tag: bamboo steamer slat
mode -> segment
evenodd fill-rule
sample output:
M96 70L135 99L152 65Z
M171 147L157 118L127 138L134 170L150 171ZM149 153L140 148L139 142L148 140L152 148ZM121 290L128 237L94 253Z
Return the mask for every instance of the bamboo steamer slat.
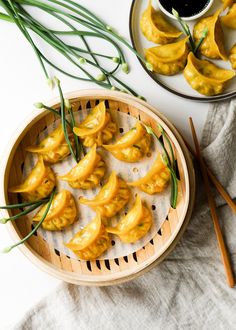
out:
M180 176L179 193L180 197L176 210L170 209L167 219L163 223L160 230L150 242L141 249L130 255L110 260L82 261L70 258L55 249L52 244L48 244L40 235L34 236L25 244L19 247L24 254L41 269L62 280L79 285L111 285L127 281L137 277L161 262L175 246L186 227L192 212L195 195L195 175L191 159L187 149L180 135L171 123L160 113L145 102L123 93L99 90L86 90L69 93L65 96L71 101L74 111L92 107L99 101L105 100L109 108L129 114L155 127L157 122L163 126L172 143L176 157ZM22 176L22 170L26 153L24 146L34 144L39 133L48 125L57 119L54 115L45 110L38 110L33 112L19 128L15 136L10 143L2 161L1 178L1 196L0 204L13 203L17 201L16 195L7 193L8 186L12 186L20 181ZM12 238L16 241L20 239L31 230L31 224L26 218L7 225ZM49 102L48 106L58 107L58 99ZM8 218L9 214L5 209L4 216Z

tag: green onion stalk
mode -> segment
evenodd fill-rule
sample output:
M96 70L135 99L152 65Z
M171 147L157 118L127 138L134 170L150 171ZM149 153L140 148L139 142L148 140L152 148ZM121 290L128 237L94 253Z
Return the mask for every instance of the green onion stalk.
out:
M91 55L94 60L96 60L96 56L105 58L111 60L115 63L119 63L120 61L120 57L123 58L123 54L119 47L114 43L113 45L116 49L119 57L109 56L91 51L84 37L100 37L100 35L96 33L87 31L82 31L78 30L70 23L62 17L55 13L52 15L54 16L59 20L72 29L70 30L72 31L60 31L48 30L45 28L31 16L25 11L23 7L19 5L19 9L20 8L22 12L23 10L25 15L27 15L27 18L32 21L38 25L45 31L49 31L55 34L56 35L75 35L80 36L80 37L87 49L79 48L80 47L71 46L71 50L72 48L80 53L85 53ZM86 63L86 59L82 57L80 59L80 64L84 64ZM45 11L49 14L51 14L51 12L45 9Z
M208 28L205 28L202 33L202 35L197 44L195 47L194 52L194 54L198 54L197 53L202 44L208 33Z
M85 150L84 152L83 146L79 138L73 131L73 129L76 125L74 115L74 113L70 102L69 99L64 99L65 107L68 111L70 115L71 119L71 123L72 131L74 136L75 144L76 154L76 158L77 160L80 159L82 152L85 156Z
M15 215L8 218L4 218L0 219L0 223L4 224L8 222L9 221L14 221L19 218L31 212L37 208L43 203L41 202L37 203L35 203L35 204L31 206L27 209Z
M14 204L4 205L6 206L0 206L0 209L10 210L17 209L21 209L25 207L27 207L29 208L13 216L6 218L2 218L0 219L0 223L5 224L9 221L14 221L19 218L31 212L38 207L43 204L49 201L49 198L46 198L42 199L34 201L26 202Z
M89 48L88 44L84 38L84 36L89 35L90 36L89 32L83 31L82 30L83 34L81 33L80 32L80 37L81 37L87 49L85 52L90 53L91 56L95 59L95 63L89 60L82 57L75 51L77 47L71 47L65 43L50 31L45 31L45 30L44 26L31 17L24 9L23 7L19 6L19 7L24 14L28 16L28 20L27 24L31 30L38 34L39 36L47 42L53 47L55 48L63 54L67 52L77 58L79 64L83 64L88 63L93 66L99 69L101 69L93 53ZM66 20L60 18L60 16L56 15L55 15L57 18L64 22L75 31L76 31L75 27L67 22ZM115 69L112 70L114 71L109 72L109 74L113 74L117 69L119 66L118 64ZM77 52L79 49L81 48L77 48ZM73 62L76 66L77 64ZM83 70L82 68L79 69Z
M170 152L171 156L171 161L169 157L169 161L175 173L176 173L176 166L175 157L171 142L170 141L165 131L161 125L159 123L157 126L161 134L165 140L167 144L169 147ZM164 145L165 152L168 154L167 150L166 149Z
M185 23L181 18L178 12L173 8L172 9L172 13L180 25L185 35L189 37L189 42L191 51L196 55L202 43L206 37L208 33L208 29L206 28L203 30L202 35L197 44L198 45L196 45L188 24Z
M146 126L145 124L146 131L155 138L156 138L158 142L161 146L163 150L162 159L168 168L170 172L171 178L171 201L170 201L172 209L176 209L178 196L178 178L177 180L175 161L174 152L170 141L165 131L164 130L161 125L158 125L158 129L159 129L161 134L166 141L169 147L171 156L171 158L164 144L154 131L151 126Z
M107 34L109 34L113 37L118 40L122 43L146 64L147 68L152 72L152 65L146 62L145 58L134 49L122 36L115 32L115 30L109 25L108 25L103 21L96 15L87 9L83 6L74 1L69 0L65 0L62 2L54 0L48 0L48 2L51 2L71 11L79 16L74 16L66 13L56 7L49 6L43 2L35 0L16 0L20 3L25 4L29 4L34 6L38 6L41 8L47 8L54 11L59 12L64 15L71 18L80 23L86 27L92 29L92 30L97 29L96 32L102 31ZM73 7L66 5L65 2L71 4ZM123 67L127 68L126 67L127 63L123 63ZM86 20L80 18L80 16L86 19ZM105 37L104 33L103 35L104 39ZM88 14L90 15L85 15Z
M48 0L43 2L39 0L0 0L0 4L7 13L0 13L0 19L10 22L15 23L33 48L39 61L48 82L52 86L52 79L49 78L45 64L50 66L62 73L70 77L83 81L89 81L108 89L125 91L135 96L139 97L138 93L128 86L119 78L115 74L120 67L124 73L129 73L129 67L125 59L124 53L115 39L124 45L144 62L149 70L153 70L151 64L147 63L144 57L137 52L127 41L118 34L102 20L88 9L72 0ZM35 33L58 52L62 55L82 73L83 75L73 74L61 68L44 55L40 49L35 44L29 32L31 31ZM26 11L25 6L35 7L47 14L51 15L66 26L67 30L53 30L46 27L33 17ZM99 53L92 50L87 40L90 36L105 40L116 50L116 55L108 55ZM59 37L65 35L73 35L80 38L83 44L82 48L68 44ZM104 66L98 62L102 58L111 61L116 65L111 71L106 70ZM87 70L86 65L100 70L99 76L94 76ZM85 30L76 28L72 23L80 24Z
M49 111L61 119L61 122L66 142L68 145L71 154L75 161L78 162L81 157L81 153L85 154L81 141L80 141L78 136L73 132L73 128L76 126L75 121L73 110L69 100L64 98L62 90L59 79L56 77L54 77L54 81L58 87L60 98L60 109L59 111L40 102L35 103L34 106L38 109L45 109ZM75 154L73 148L73 147L70 140L68 130L68 126L72 132L74 138L75 144ZM67 110L70 117L70 121L66 119L66 110Z
M54 188L51 194L46 208L44 214L43 214L41 219L34 227L32 231L26 236L23 239L12 245L3 249L2 251L3 253L7 253L9 252L16 247L26 242L39 228L41 226L47 215L51 206L55 193L55 188Z
M66 142L67 142L69 149L71 153L71 154L76 162L77 162L77 159L75 154L71 143L69 137L66 121L65 104L65 102L61 87L59 79L58 79L55 77L54 79L58 87L60 98L60 113L62 126ZM78 154L78 149L76 153ZM78 146L77 143L76 146Z
M74 50L63 42L58 38L56 36L52 36L51 32L46 34L35 25L34 26L33 24L29 22L27 23L30 29L36 33L45 41L49 44L61 54L65 57L73 64L89 77L87 78L90 78L85 80L90 81L96 82L98 79L94 77L81 66L81 64L88 63L93 66L99 68L98 64L94 63L93 62L80 57ZM72 55L78 59L78 63L70 56ZM101 80L105 80L105 78Z
M104 83L101 83L105 80L109 78L107 77L111 77L123 87L124 87L125 92L126 90L128 91L132 94L138 97L138 94L132 89L119 79L113 75L116 70L119 67L120 63L119 61L116 67L113 71L109 72L102 68L100 68L101 70L101 74L100 74L95 78L91 76L88 72L80 67L79 68L85 73L89 76L89 78L100 85L104 86L102 87L107 87ZM56 46L57 50L63 55L71 62L78 67L78 65L65 51L68 46L64 44L64 48L62 44L58 47ZM97 67L99 67L97 62L96 61L97 65L88 60L82 59L84 60L91 65ZM40 35L45 41L45 37L42 36L43 35L39 33L39 31L34 28L33 28L36 33L40 34ZM113 87L110 83L109 81L108 81L109 85L108 86L109 89L113 89ZM113 62L117 62L117 58L112 58ZM70 52L71 53L76 56L75 51L74 53L72 49ZM111 39L106 37L106 40L110 41L112 43ZM123 62L122 67L124 68L125 64L127 66L127 64ZM54 44L50 43L55 49L55 42ZM124 70L127 74L127 68ZM73 49L75 48L73 47L69 47ZM123 54L121 57L125 58L124 57ZM116 88L114 88L118 90L120 89ZM84 32L85 36L86 32ZM58 17L57 14L56 17Z
M46 105L41 102L37 102L33 105L38 109L45 109L51 112L58 117L61 118L61 116L60 112L59 112L53 108ZM73 129L73 127L71 122L70 122L66 119L65 118L66 123L71 129L72 131Z
M30 206L37 203L44 203L48 201L49 200L48 198L44 198L39 200L26 202L14 204L4 205L6 206L0 206L0 209L14 209L21 208L25 207Z
M113 76L113 74L116 69L111 72L107 72L106 70L102 69L101 68L102 73L95 78L97 83L102 86L104 87L108 87L103 83L102 83L108 76L112 77L117 83L123 87L122 91L127 91L136 96L142 98L141 96L140 96L132 89L119 79L117 77ZM65 52L65 46L63 50L59 44L59 48L58 49L60 53L64 54L65 57L74 64L78 66L72 58L66 53ZM110 85L108 85L109 90L110 89L114 89L119 90L118 88L114 88L114 86ZM92 64L91 61L87 60L86 59L86 63L88 63L94 66L98 66L96 64ZM113 62L117 62L118 60L119 59L115 57L114 59L114 57L112 58ZM94 78L90 75L87 73L88 74L90 79L94 80ZM39 31L38 30L34 28L34 32L39 33ZM108 39L106 36L106 40L109 40L109 41L114 43L110 38ZM118 48L119 53L122 54L120 50ZM75 55L76 54L71 51L72 54ZM122 63L123 67L126 63ZM56 15L57 18L59 16L57 15ZM54 42L54 46L55 48L55 44ZM84 72L86 71L82 69ZM73 47L72 47L73 49L75 48ZM118 65L119 67L119 62ZM54 15L55 16L55 12Z
M68 59L83 71L88 75L88 79L76 76L75 78L80 80L87 81L91 81L96 82L101 86L105 87L110 88L110 86L103 83L99 81L97 81L97 79L93 77L87 72L83 69L69 57L67 53L63 53L63 48L62 50L59 44L59 46L54 43L53 44L53 40L48 39L47 36L44 36L43 40L47 41L49 40L49 43L55 48L57 45L57 49L60 53L64 54L67 59ZM39 57L43 59L49 64L55 68L56 68L61 72L70 76L73 77L73 75L68 74L63 70L54 65L49 61L48 61L42 53L35 46L34 48L36 49ZM42 36L43 35L39 33L41 32L34 26L32 30ZM27 39L27 35L21 30L25 35ZM29 23L26 24L29 26Z
M107 33L108 33L113 37L120 41L122 43L141 60L145 64L148 69L148 70L152 71L153 69L152 65L150 63L146 62L145 58L132 47L122 36L116 33L114 29L110 26L108 25L97 16L92 13L92 12L88 10L83 6L79 4L74 1L70 0L65 0L63 1L69 3L78 8L84 12L90 15L93 19L97 21L97 23L101 25L103 30ZM127 63L123 63L125 68L125 64Z
M0 0L0 4L5 10L13 22L17 25L20 30L24 35L31 45L39 61L47 80L50 85L50 79L44 64L41 57L39 55L37 49L25 26L22 21L14 7L11 1L12 0L8 0L9 7L4 1L5 0ZM1 15L0 18L2 17Z

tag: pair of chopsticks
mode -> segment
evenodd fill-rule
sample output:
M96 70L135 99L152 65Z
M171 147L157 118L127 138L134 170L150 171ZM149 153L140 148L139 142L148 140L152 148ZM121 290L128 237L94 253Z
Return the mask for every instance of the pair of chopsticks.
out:
M235 286L235 281L230 261L227 249L224 240L220 226L219 221L216 210L216 206L211 190L209 182L209 178L215 186L218 191L225 200L235 214L236 212L236 205L233 201L230 196L225 190L224 188L206 165L203 159L200 148L193 122L192 118L190 116L189 121L190 125L193 139L195 144L196 154L193 150L189 144L185 141L186 146L192 154L199 162L201 171L203 178L211 214L218 243L219 249L220 249L221 257L224 267L228 285L232 288Z

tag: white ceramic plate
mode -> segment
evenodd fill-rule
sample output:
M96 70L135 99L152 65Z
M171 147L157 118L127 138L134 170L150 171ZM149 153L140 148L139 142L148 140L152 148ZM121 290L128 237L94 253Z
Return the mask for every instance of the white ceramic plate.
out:
M207 97L198 93L198 92L192 89L185 79L182 73L178 74L174 76L167 76L161 75L148 71L141 61L140 62L145 70L150 76L158 84L167 90L179 96L190 99L205 102L214 101L218 101L236 96L236 76L227 86L225 92L219 95L215 96ZM148 0L133 0L131 7L130 14L130 34L133 46L136 49L142 54L144 55L144 49L155 46L155 44L147 40L142 34L140 27L140 19L143 12L148 6ZM224 26L223 27L225 38L225 43L227 54L231 48L236 42L236 30L229 29ZM215 0L214 3L210 9L204 16L208 16L213 14L223 3L219 0ZM211 61L221 68L232 69L230 63L220 60L209 60ZM179 27L178 23L173 19L166 16L166 18L172 22L175 26ZM187 21L188 25L191 27L191 31L196 21ZM157 2L153 1L153 7L157 9Z

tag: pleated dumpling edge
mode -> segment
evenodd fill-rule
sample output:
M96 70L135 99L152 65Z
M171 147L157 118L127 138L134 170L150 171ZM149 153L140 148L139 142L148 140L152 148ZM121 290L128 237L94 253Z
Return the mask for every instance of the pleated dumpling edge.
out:
M155 10L152 6L152 2L153 1L149 0L148 6L144 12L143 13L141 18L140 23L141 30L143 34L148 40L158 44L167 44L172 42L176 40L183 33L177 29L177 28L167 21L160 11Z
M208 96L217 95L223 92L227 82L235 76L235 71L231 70L222 69L217 66L209 61L205 60L200 60L193 55L192 51L188 56L188 61L186 66L184 70L184 76L187 81L193 89L204 95Z

